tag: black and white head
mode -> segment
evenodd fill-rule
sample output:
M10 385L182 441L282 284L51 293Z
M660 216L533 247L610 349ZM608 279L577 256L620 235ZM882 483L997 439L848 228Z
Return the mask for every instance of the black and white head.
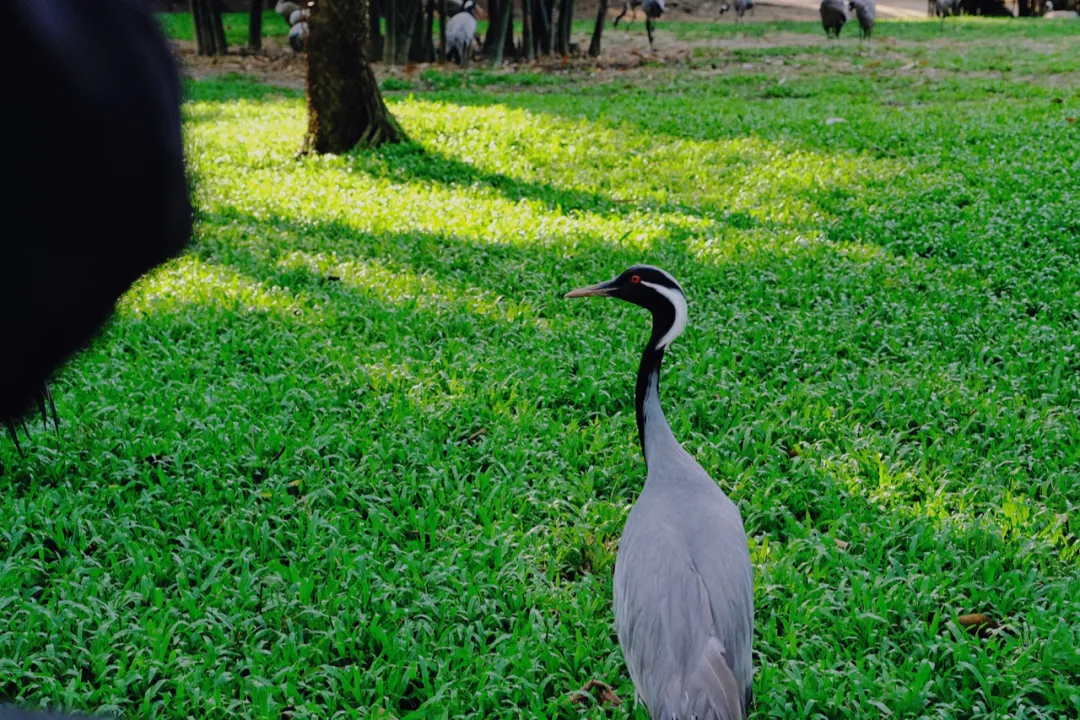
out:
M476 7L476 3L472 0L466 0L462 6L462 11L467 12L475 16Z
M649 310L653 316L653 334L648 345L660 350L667 348L684 330L687 322L687 303L685 293L677 281L667 272L657 267L645 265L635 265L609 281L571 291L564 297L573 298L597 296L612 297L638 305Z

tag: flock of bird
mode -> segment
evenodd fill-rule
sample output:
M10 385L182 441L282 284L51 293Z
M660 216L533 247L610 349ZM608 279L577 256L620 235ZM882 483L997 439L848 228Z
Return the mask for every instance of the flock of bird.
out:
M461 66L467 66L470 61L477 28L476 0L466 0L448 20L446 36L447 59ZM854 13L859 23L863 38L869 38L874 24L876 12L875 0L851 0L846 10L844 0L822 0L820 7L820 16L827 36L839 37L841 30L848 20L848 9ZM299 53L305 50L309 29L310 7L302 7L292 0L278 0L274 9L289 25L288 41L293 50ZM650 47L654 45L655 21L665 13L665 0L623 0L622 10L613 23L615 28L628 12L639 9L644 12L646 29ZM718 8L721 15L730 10L734 12L737 22L741 21L747 12L754 14L754 0L733 0L732 4L725 2ZM959 1L957 0L939 0L939 4Z
M822 0L819 10L823 27L827 37L832 36L838 38L843 27L849 19L847 10L852 11L859 23L862 37L867 38L871 37L876 15L876 5L875 0L850 0L846 10L844 0Z
M275 6L275 10L289 25L288 41L292 49L297 53L305 51L309 30L309 23L311 3L304 7L291 0L278 0Z

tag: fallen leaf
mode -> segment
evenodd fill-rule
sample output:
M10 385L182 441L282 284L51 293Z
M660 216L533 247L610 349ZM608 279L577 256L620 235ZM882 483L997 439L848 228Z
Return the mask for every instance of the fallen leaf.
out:
M1076 122L1076 118L1074 117L1067 117L1066 120L1070 123L1074 123Z
M844 123L847 121L843 118L836 117L826 118L825 123L828 127L829 126L840 123Z
M912 62L905 65L899 68L900 71L904 71L912 69L916 67L916 63Z
M850 544L849 542L839 539L834 539L837 548L842 551L846 551Z
M992 636L995 630L999 630L1001 626L988 615L981 613L973 613L964 615L958 616L957 621L960 626L966 629L969 633L982 639L986 639Z
M591 679L586 683L582 689L571 694L570 698L570 702L576 704L586 703L591 697L596 699L600 705L610 704L615 707L620 706L623 702L609 685L596 679Z

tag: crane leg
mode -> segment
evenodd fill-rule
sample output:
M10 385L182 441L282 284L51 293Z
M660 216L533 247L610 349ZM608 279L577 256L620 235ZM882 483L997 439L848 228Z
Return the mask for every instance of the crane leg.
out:
M624 2L622 12L616 17L612 26L616 27L620 21L626 14L628 11L630 6L629 2Z
M653 46L653 42L654 38L653 34L654 26L654 20L650 17L646 17L646 27L649 41L651 49Z

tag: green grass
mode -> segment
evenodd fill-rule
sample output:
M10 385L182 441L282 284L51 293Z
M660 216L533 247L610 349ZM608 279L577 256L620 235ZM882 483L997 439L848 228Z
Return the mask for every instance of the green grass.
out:
M179 12L177 13L160 13L156 15L164 33L171 39L194 42L194 25L190 13ZM222 14L227 43L232 47L247 45L249 14L241 12ZM263 13L263 37L284 37L288 35L289 27L285 20L275 12L269 10Z
M540 88L460 87L391 95L390 106L415 144L295 161L305 120L301 96L236 77L190 83L186 124L201 216L192 250L137 285L104 335L56 379L61 437L35 431L24 458L0 441L0 698L158 718L505 718L646 717L643 709L569 705L567 694L595 676L633 697L613 631L610 602L615 540L643 480L632 410L633 373L648 326L642 311L613 302L561 301L563 291L645 261L666 267L688 288L691 322L666 361L663 399L675 433L743 510L756 580L756 718L1075 718L1080 710L1080 202L1080 83L1075 73L1042 78L963 71L937 75L917 63L925 42L892 48L912 70L835 69L828 59L797 68L727 61L721 74L679 68ZM971 52L1016 54L1031 37L1060 53L1073 38L1029 24L983 24ZM968 611L992 614L1009 632L985 640L964 633L955 618Z

